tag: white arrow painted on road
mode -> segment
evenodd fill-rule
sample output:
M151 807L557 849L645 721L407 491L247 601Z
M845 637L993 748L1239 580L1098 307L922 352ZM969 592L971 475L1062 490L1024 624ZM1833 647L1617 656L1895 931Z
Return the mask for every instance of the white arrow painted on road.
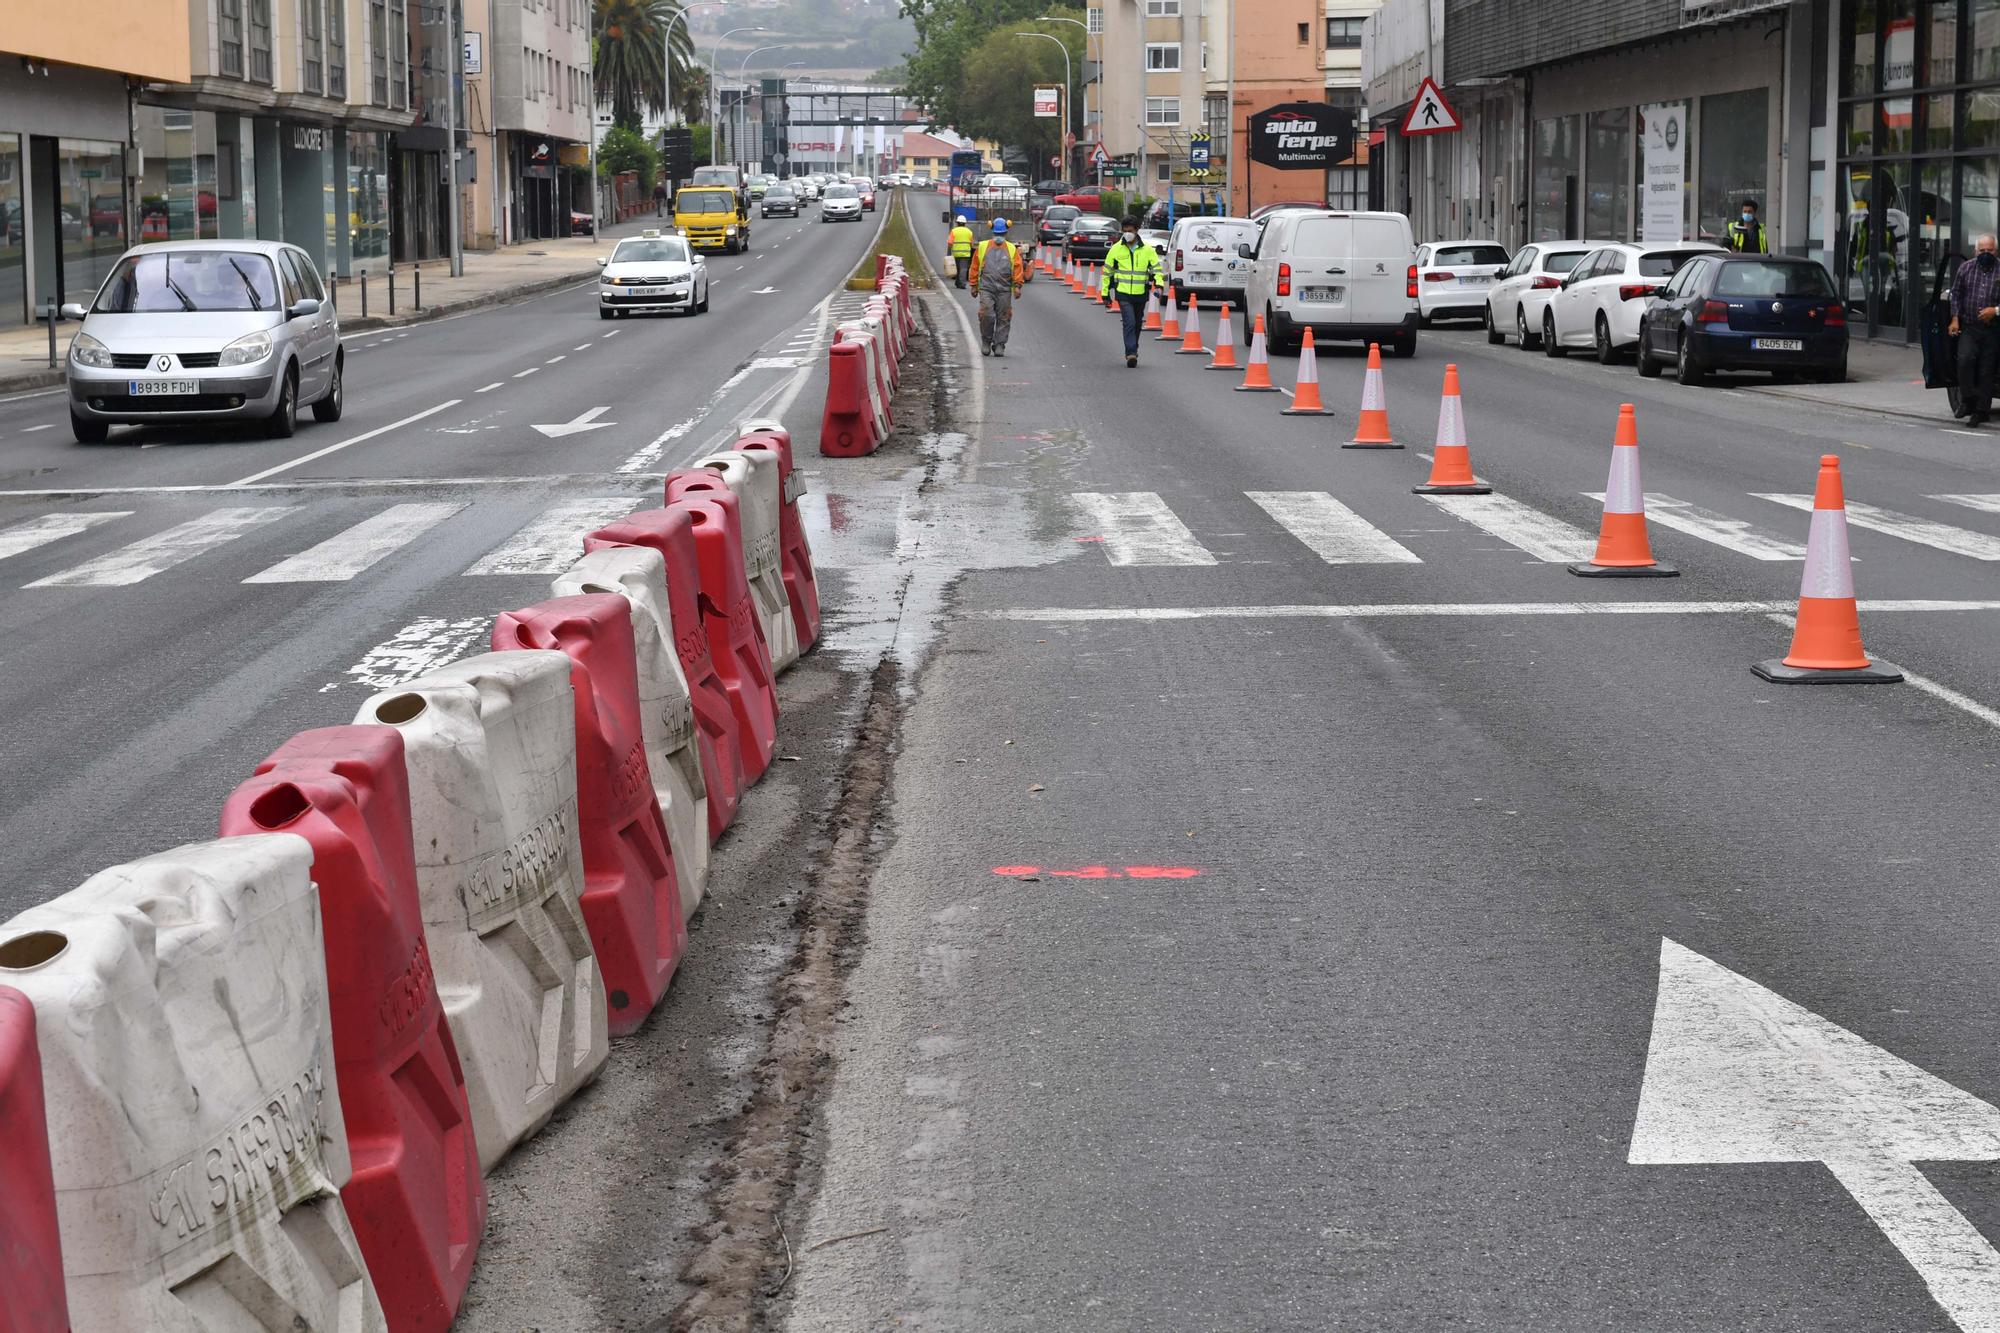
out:
M776 293L779 289L772 287L765 287L767 288L755 290L752 294L771 294Z
M1928 1182L1914 1162L2000 1160L2000 1110L1695 952L1663 938L1658 996L1643 1086L1628 1161L1636 1165L1822 1161L1915 1268L1945 1312L1967 1333L2000 1332L2000 1252Z
M594 429L610 427L618 423L599 422L594 419L607 411L609 407L601 406L585 411L567 423L555 424L536 424L532 427L550 438L560 438Z

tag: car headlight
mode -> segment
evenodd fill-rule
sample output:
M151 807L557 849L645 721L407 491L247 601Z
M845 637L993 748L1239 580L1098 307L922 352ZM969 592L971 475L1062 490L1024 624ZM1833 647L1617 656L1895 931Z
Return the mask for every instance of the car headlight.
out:
M70 346L70 355L73 362L78 365L95 368L110 368L113 364L112 357L105 345L86 333L79 331L72 339Z
M252 364L269 356L272 349L271 339L268 333L260 331L248 334L227 344L220 354L218 365L224 367Z
M734 236L738 230L737 226L732 224L726 227L726 235Z

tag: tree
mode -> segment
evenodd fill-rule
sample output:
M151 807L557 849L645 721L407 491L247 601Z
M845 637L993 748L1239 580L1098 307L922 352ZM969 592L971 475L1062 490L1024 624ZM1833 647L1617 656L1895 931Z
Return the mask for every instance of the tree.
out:
M1063 53L1053 42L1022 34L1045 33L1068 48L1072 68L1080 69L1082 61L1082 33L1069 25L1024 23L1010 25L993 31L968 54L958 98L958 129L974 138L989 138L1027 151L1038 170L1050 157L1062 154L1062 120L1033 116L1033 88L1064 85ZM1073 92L1065 86L1063 94L1066 104Z
M615 126L606 132L598 147L597 158L599 173L608 177L627 172L637 173L641 189L650 189L658 171L659 155L652 145L640 134L625 126Z
M697 61L684 74L676 73L673 86L675 109L683 120L691 124L706 122L709 90L709 70Z
M903 90L928 110L931 125L961 125L965 107L962 99L973 55L997 28L1022 24L1050 9L1049 0L900 0L902 13L913 21L918 46L906 59ZM1081 18L1080 10L1058 9L1053 12ZM1068 24L1031 25L1077 31ZM1014 42L1021 46L1047 44Z
M674 22L683 8L679 0L595 0L594 76L598 101L610 107L616 124L638 129L643 114L663 115L667 107L667 58L665 34L672 24L672 79L677 93L686 83L693 60L693 45L685 22Z

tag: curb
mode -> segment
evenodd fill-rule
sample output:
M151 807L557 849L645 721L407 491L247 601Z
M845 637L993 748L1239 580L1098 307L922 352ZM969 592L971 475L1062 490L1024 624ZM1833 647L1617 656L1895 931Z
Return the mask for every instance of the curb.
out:
M1959 420L1948 415L1941 418L1936 415L1862 403L1831 400L1804 393L1788 391L1781 387L1764 385L1741 386L1742 391L1816 405L1821 407L1856 411L1947 427Z

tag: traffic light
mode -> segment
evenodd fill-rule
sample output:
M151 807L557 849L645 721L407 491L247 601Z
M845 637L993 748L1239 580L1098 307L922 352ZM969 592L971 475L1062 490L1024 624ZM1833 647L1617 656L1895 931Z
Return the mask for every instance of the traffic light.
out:
M667 179L674 181L684 180L691 176L693 168L693 148L691 131L685 127L667 128L662 135L662 169Z

